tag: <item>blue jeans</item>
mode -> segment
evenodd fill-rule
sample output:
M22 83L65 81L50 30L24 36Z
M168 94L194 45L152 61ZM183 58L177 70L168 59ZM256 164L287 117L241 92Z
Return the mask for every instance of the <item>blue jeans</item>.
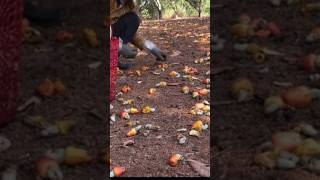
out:
M113 36L117 37L118 39L120 36L121 40L122 38L123 44L128 44L126 43L132 42L133 38L137 31L140 25L140 20L139 16L135 13L134 12L130 12L121 17L117 22L112 25Z

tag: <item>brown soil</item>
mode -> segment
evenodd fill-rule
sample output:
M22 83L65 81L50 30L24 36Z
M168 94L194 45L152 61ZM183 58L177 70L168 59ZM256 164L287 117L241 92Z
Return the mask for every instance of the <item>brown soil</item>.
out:
M286 111L276 115L266 116L263 112L263 99L274 93L283 91L286 88L273 85L273 81L286 82L290 82L296 85L305 85L313 87L319 87L319 81L311 82L308 78L310 74L298 68L297 64L290 64L279 57L270 57L265 63L258 65L248 56L243 53L236 52L231 48L235 42L230 35L230 27L236 20L239 15L244 13L254 17L262 17L269 21L273 21L279 25L284 34L284 38L271 38L260 42L272 48L285 53L290 57L296 58L307 54L311 52L316 53L320 53L317 49L320 43L308 44L304 42L305 35L320 21L318 15L302 15L297 6L289 6L283 5L279 7L275 8L271 6L268 0L248 0L244 1L226 0L219 0L214 3L224 5L224 8L218 7L214 9L214 33L225 36L227 40L226 48L221 52L214 54L214 68L222 68L228 66L239 67L234 70L213 76L214 98L216 102L231 100L229 92L231 81L240 76L246 76L254 82L257 94L255 99L247 103L218 106L214 106L214 129L212 141L213 141L213 156L218 158L219 177L222 179L230 179L234 180L241 179L252 180L283 179L302 179L306 180L310 179L319 179L319 176L305 170L299 168L289 171L276 169L274 170L267 170L260 167L254 163L254 156L256 155L257 147L263 143L270 140L272 133L277 131L290 129L298 123L304 121L313 125L317 128L320 128L319 113L320 101L315 101L310 107L303 109ZM266 74L262 74L257 71L262 67L268 67L270 71Z
M191 95L181 93L181 87L184 85L195 88L200 87L205 88L205 85L198 81L191 82L178 78L171 78L168 74L172 71L176 71L184 75L182 71L185 65L197 68L199 72L198 76L201 80L209 77L204 74L209 70L209 65L203 65L195 64L194 61L202 57L206 57L209 50L209 18L195 18L183 20L145 21L140 28L143 35L157 44L170 55L175 51L181 51L181 54L175 57L170 57L166 63L170 65L165 71L158 75L153 74L152 71L159 70L152 55L139 54L135 61L136 65L132 70L139 70L146 65L152 69L142 72L143 76L128 75L129 71L125 71L118 79L117 90L120 91L121 87L127 84L133 89L130 93L120 96L125 99L134 99L135 103L132 105L123 106L117 101L113 102L114 108L111 112L119 113L126 108L135 107L140 109L147 105L157 108L155 112L150 114L140 114L131 116L131 120L139 121L142 126L149 124L162 127L160 131L151 131L148 136L144 136L145 129L143 128L141 133L134 137L128 138L125 134L131 129L124 126L128 120L118 120L110 126L110 148L112 164L111 168L118 166L122 166L126 168L125 176L140 176L144 177L167 176L199 176L188 164L185 160L181 162L175 167L171 167L168 163L170 156L176 153L184 155L186 159L194 159L209 165L210 161L209 131L203 131L200 138L192 137L188 135L193 123L199 117L189 114L191 107L205 99L209 100L210 96L200 99L193 99ZM157 88L157 93L153 96L148 94L148 90L161 81L165 81L169 83L181 83L176 86L170 86L163 88ZM179 145L176 139L178 135L176 131L181 128L185 128L189 131L183 133L188 139L187 143L183 145ZM135 144L126 148L122 147L122 143L130 139L135 139ZM139 80L143 83L138 84Z
M35 88L47 77L52 79L59 78L67 85L69 95L65 96L58 96L42 99L40 106L36 108L31 108L18 115L17 119L6 127L0 130L0 134L5 136L13 143L9 150L0 153L0 167L5 168L10 163L19 165L18 174L18 180L34 180L37 173L35 167L35 159L49 149L60 148L72 145L86 149L94 156L106 150L106 130L107 124L105 120L101 120L88 115L89 110L97 107L97 102L103 103L106 99L105 85L106 83L106 40L104 35L107 29L103 25L103 20L105 17L105 1L101 0L93 2L89 0L83 1L67 1L63 4L66 9L63 25L47 27L42 27L35 24L31 24L34 28L39 30L42 34L43 41L39 44L31 44L25 43L22 51L21 70L21 104L26 100L34 95ZM21 121L28 116L34 115L41 115L50 121L60 120L66 117L77 121L76 126L65 136L60 135L48 138L40 137L40 130L25 125ZM106 167L105 163L95 162L90 163L73 167L72 166L60 165L65 179L104 179L106 176ZM94 28L99 35L100 48L89 48L83 41L81 32L84 27ZM74 33L76 38L67 46L63 43L59 43L55 41L55 34L60 30L66 30ZM97 61L101 61L103 65L94 70L88 68L88 64Z

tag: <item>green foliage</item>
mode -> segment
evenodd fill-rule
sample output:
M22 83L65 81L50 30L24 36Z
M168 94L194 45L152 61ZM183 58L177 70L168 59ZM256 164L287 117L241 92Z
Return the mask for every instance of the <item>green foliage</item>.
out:
M204 16L210 16L210 0L205 0L203 5L203 9L204 11L203 10Z
M191 17L195 16L195 17L199 16L199 11L201 11L201 16L210 16L210 0L202 0L201 3L201 8L199 8L199 4L200 0L147 0L136 0L137 5L140 7L140 11L143 17L147 19L174 18L177 16L180 17ZM157 3L161 2L161 8L158 7Z

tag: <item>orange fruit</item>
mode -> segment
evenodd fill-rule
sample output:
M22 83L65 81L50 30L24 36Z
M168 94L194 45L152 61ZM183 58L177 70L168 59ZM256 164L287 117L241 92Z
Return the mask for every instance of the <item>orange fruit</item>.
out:
M55 85L50 79L46 79L43 83L39 85L37 89L38 93L42 96L49 97L54 95L55 91Z

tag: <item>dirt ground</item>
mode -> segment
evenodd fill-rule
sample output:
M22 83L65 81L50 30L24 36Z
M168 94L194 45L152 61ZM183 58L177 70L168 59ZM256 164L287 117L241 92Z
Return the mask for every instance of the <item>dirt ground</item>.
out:
M210 164L210 148L209 143L210 135L209 130L202 131L200 138L188 136L188 134L194 121L199 117L190 114L190 110L196 103L205 100L209 101L210 96L199 98L201 99L193 99L191 94L183 94L181 91L182 86L186 85L192 88L198 87L203 88L207 87L201 81L206 78L210 78L205 73L210 70L209 62L207 65L199 64L195 64L193 61L208 57L210 49L209 43L210 37L209 30L210 18L196 18L192 19L169 20L159 21L145 21L141 27L142 34L147 38L153 41L169 55L168 62L164 62L170 66L161 72L153 56L143 53L139 53L135 61L137 65L130 71L125 71L120 74L118 80L117 89L118 93L124 85L128 85L133 89L129 93L118 96L117 98L134 99L134 104L123 106L120 102L115 101L111 104L115 107L110 112L119 114L123 109L134 107L141 109L147 105L155 108L155 112L148 114L143 114L131 115L131 121L139 121L143 128L139 134L133 137L125 137L130 128L125 126L128 120L118 119L110 126L110 156L112 161L111 168L118 166L126 167L126 171L123 176L132 177L170 177L195 177L200 175L187 164L186 159L193 159L206 164ZM182 78L173 78L168 75L172 70L184 75L183 70L185 66L195 67L199 72L197 76L200 80L189 81ZM182 155L186 158L175 167L171 167L168 163L170 156L177 153ZM185 127L188 131L181 133L187 137L187 144L179 145L177 139L177 130ZM151 131L146 137L144 134L147 130L143 127L148 124L161 127L160 131ZM157 89L155 85L161 81L165 81L169 83L176 83L178 84ZM123 147L123 143L129 140L135 140L134 146ZM156 88L157 92L153 95L148 94L149 88ZM141 71L141 77L135 74L136 69ZM145 65L151 69L145 71L141 70ZM159 72L159 74L155 74L151 72Z
M10 164L19 165L17 180L34 180L36 176L35 159L49 149L61 148L71 145L82 148L87 149L92 156L97 157L101 152L105 152L106 148L106 132L107 124L105 119L99 119L87 114L92 109L97 108L99 103L105 103L106 99L106 45L105 28L102 23L105 17L105 1L98 0L94 2L87 0L82 1L67 1L63 4L66 9L62 25L48 26L45 27L30 23L32 27L40 31L42 35L42 42L38 44L33 44L25 43L22 52L21 67L21 104L34 95L36 87L47 78L54 79L59 78L67 86L68 96L56 96L48 98L42 98L39 106L34 108L30 108L18 114L17 119L4 128L0 129L0 134L6 137L12 142L12 146L7 150L0 153L0 166L2 170ZM66 135L59 135L49 138L45 137L41 137L39 129L27 126L22 121L29 116L35 115L40 115L52 122L66 118L77 121L75 127ZM61 165L61 169L64 175L64 179L104 179L106 176L106 164L103 162L91 162L91 163L75 166L71 166ZM97 31L99 38L99 48L90 48L84 42L82 36L82 29L88 27ZM71 32L75 35L75 40L68 43L60 43L55 40L55 34L60 30L65 30ZM97 69L89 69L87 65L91 63L99 61L103 64Z
M212 137L213 155L220 162L217 164L220 179L228 179L264 180L271 179L275 180L312 179L319 179L319 176L301 168L297 168L292 170L268 170L260 167L254 163L254 157L257 152L257 147L263 143L270 140L272 133L283 130L287 130L293 127L298 123L302 121L312 124L318 129L320 125L319 118L319 112L320 102L315 100L309 108L285 112L281 115L276 115L266 116L263 112L263 100L273 93L280 92L286 88L274 85L273 81L284 82L288 82L294 85L304 85L319 88L319 81L310 82L309 77L310 73L307 73L299 68L296 64L290 64L281 57L270 57L262 64L258 65L248 56L241 52L236 52L232 48L235 41L230 35L230 27L236 20L239 15L244 13L249 15L254 18L261 17L269 21L273 21L278 24L284 34L284 38L271 38L260 42L276 50L287 54L288 58L295 58L303 56L309 53L319 53L319 43L306 44L304 40L306 35L315 25L319 24L319 18L318 13L306 15L301 14L298 7L294 5L290 6L283 5L279 7L271 7L269 0L248 0L244 1L228 0L216 0L215 4L224 6L214 8L214 21L212 22L215 26L214 34L224 36L227 40L224 50L214 54L213 67L217 69L229 66L237 67L233 70L216 75L212 78L214 90L213 100L218 102L231 100L229 92L231 81L240 76L245 76L254 82L257 94L254 100L241 104L236 104L213 106L214 121ZM269 68L269 72L265 74L258 72L264 68Z

